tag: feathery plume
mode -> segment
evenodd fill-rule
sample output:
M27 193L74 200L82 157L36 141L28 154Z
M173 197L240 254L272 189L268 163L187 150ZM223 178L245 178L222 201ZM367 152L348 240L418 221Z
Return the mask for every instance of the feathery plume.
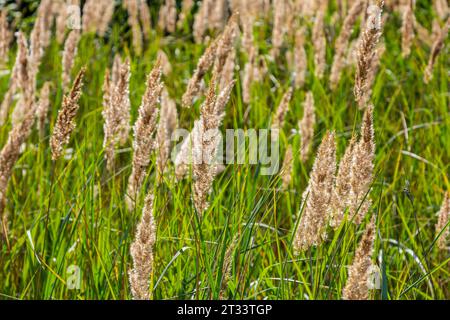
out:
M172 71L172 67L170 63L169 59L164 51L160 49L157 54L157 58L161 63L163 75L168 76Z
M369 209L371 202L368 195L372 183L373 177L375 150L373 119L373 106L369 105L364 114L362 127L361 130L361 137L354 148L354 153L350 172L351 182L351 189L350 194L351 208L350 213L352 218L354 215L354 223L359 224L362 222Z
M233 48L227 57L221 73L220 76L219 86L220 90L223 90L227 85L229 83L233 80L234 76L236 60L236 50Z
M312 34L313 40L314 54L315 70L315 74L320 80L323 76L325 71L326 65L326 40L324 30L324 11L318 11L316 16Z
M299 121L299 127L301 138L301 144L300 157L302 162L306 162L309 157L309 154L313 139L314 135L314 128L316 120L314 102L314 98L312 92L309 91L306 95L306 98L304 104L304 112L303 117L301 121Z
M169 95L166 88L164 88L161 95L161 107L160 118L157 131L156 137L156 141L158 148L157 159L158 177L160 178L163 174L165 170L166 165L170 155L171 137L177 126L178 121L177 112L175 101L172 100Z
M328 132L323 139L318 151L316 159L312 169L309 184L303 195L302 204L303 208L303 212L295 234L294 245L295 254L306 250L312 246L319 246L326 237L326 229L328 222L329 203L331 198L336 167L336 153L335 136L334 132Z
M45 82L40 92L40 96L36 111L37 125L40 136L42 137L44 136L45 124L47 120L47 116L50 105L50 94L51 82Z
M279 130L283 128L285 120L286 115L289 110L289 104L292 97L293 92L293 88L291 86L285 93L282 98L276 111L276 113L272 120L271 130Z
M212 7L210 18L209 16L210 24L211 28L220 30L223 29L223 28L228 17L228 0L216 0L216 1L213 8Z
M151 15L149 5L148 5L146 0L139 0L139 19L141 23L143 36L145 40L149 40L152 26L151 28ZM175 14L175 18L169 18L172 19L176 19L176 7L173 7L169 13L169 17L173 17L174 13ZM175 12L172 11L174 10Z
M292 147L293 146L289 145L285 153L283 162L281 170L281 176L282 186L281 190L286 190L289 186L292 179L293 158L293 154Z
M402 56L405 57L409 56L411 49L412 40L414 37L414 33L413 4L411 0L410 0L405 9L404 10L402 20Z
M351 205L350 199L351 187L351 169L353 161L354 150L356 142L356 138L353 136L350 141L346 149L343 157L340 161L332 196L331 201L331 215L330 225L336 230L341 224L344 218L344 214L346 209Z
M287 11L287 6L285 0L273 0L273 15L274 15L273 19L272 42L271 56L275 59L278 57L280 50L283 44L285 27Z
M296 31L295 38L294 56L295 78L295 87L298 89L304 86L307 67L307 57L306 52L304 47L305 39L304 35L305 33L305 28L301 28Z
M150 286L150 279L153 273L154 263L154 254L153 252L156 241L156 225L153 213L154 211L154 198L150 192L146 197L141 220L137 228L134 240L129 250L133 260L133 268L129 271L130 285L133 297L136 300L149 300L152 296Z
M430 56L428 62L427 66L424 73L424 82L428 84L432 78L433 74L433 69L436 62L437 58L444 47L445 41L447 37L449 25L450 23L450 18L448 18L444 26L441 30L439 36L437 36L433 44Z
M85 68L83 67L78 74L74 81L71 91L64 96L61 109L59 110L57 119L50 141L50 145L52 153L52 159L57 160L62 154L64 145L68 144L72 131L76 128L75 117L79 107L78 102L82 92L83 80L85 72Z
M384 3L384 1L379 1L378 6L369 6L369 15L367 19L365 28L360 41L357 56L357 70L355 78L355 82L354 91L355 99L361 109L366 105L369 98L368 93L370 89L368 86L367 80L373 66L373 62L376 52L375 48L378 43L382 33L381 19L381 15Z
M194 18L193 28L192 32L193 32L194 39L196 43L200 43L204 41L204 36L208 28L208 18L210 13L211 13L213 6L213 4L211 0L203 0L200 5L197 13Z
M107 168L111 171L114 166L114 158L115 148L117 144L124 145L128 139L130 128L130 107L129 90L130 68L129 60L127 59L125 63L121 64L118 76L115 83L111 83L109 79L109 72L106 73L103 89L104 99L104 104L102 114L105 122L104 125L104 141L103 146L105 149L105 157L107 161Z
M222 270L221 289L219 293L219 300L223 300L226 298L225 296L227 289L228 283L231 277L232 266L233 262L233 253L236 248L239 239L237 234L232 240L231 244L228 247L225 252L225 253L222 265Z
M95 32L102 37L106 32L113 16L115 7L115 2L108 0L87 0L83 8L82 23L82 27L83 33Z
M66 40L64 47L62 62L62 78L63 86L64 90L67 90L70 84L71 78L70 80L70 75L74 62L77 52L78 43L80 38L79 30L72 30Z
M177 24L178 28L181 28L187 19L194 5L194 0L185 0L183 1L182 2L182 6L181 11L179 14Z
M194 99L200 91L200 85L203 78L206 73L214 63L216 57L218 42L214 40L206 50L198 62L197 67L188 83L186 91L183 95L182 100L182 106L188 108L190 107Z
M436 14L438 15L441 20L444 20L448 18L449 12L449 8L448 1L446 0L434 0L433 2L435 9Z
M351 34L356 21L362 12L365 7L366 0L356 0L353 4L348 13L343 23L343 25L339 35L337 39L336 39L334 60L331 68L330 81L330 85L332 89L335 89L340 79L342 70L345 64L346 54Z
M237 32L236 33L237 27L237 19L238 17L235 13L230 19L227 24L224 31L218 40L215 60L214 64L213 73L220 75L226 62L229 55L234 49L234 43L236 38Z
M438 221L435 227L436 233L437 234L439 234L442 230L442 233L439 238L437 244L439 249L442 250L446 250L446 245L447 239L450 233L450 230L447 224L448 224L450 216L450 192L446 192L443 202L438 214Z
M0 13L0 63L4 63L8 57L8 54L10 46L11 41L13 37L12 31L10 31L8 21L8 12L6 8L3 8Z
M374 248L375 230L375 217L373 216L371 220L367 225L361 240L356 250L354 259L351 266L349 268L347 281L342 294L343 300L367 300L369 297L369 287L368 283L370 275L370 271L372 266L372 256Z
M177 13L176 6L176 1L174 0L165 0L165 4L160 7L158 25L161 30L166 30L171 33L175 32L176 26Z
M139 115L136 121L133 129L134 133L132 171L128 181L126 200L127 206L130 211L134 209L136 200L145 177L151 154L155 147L154 135L157 125L157 120L159 112L158 107L159 98L163 89L163 85L161 81L162 68L158 60L147 78L147 87L143 97L141 105L139 108Z
M7 142L6 143L0 152L0 231L7 240L8 223L7 214L5 213L6 201L7 199L6 194L9 181L11 177L14 166L18 159L20 154L20 149L22 145L28 138L31 132L35 119L35 109L34 96L23 95L20 102L24 104L24 116L21 122L14 126L9 133Z
M137 55L141 55L142 51L143 43L142 31L139 22L139 0L124 0L123 4L126 9L128 13L128 23L131 28L132 34L132 41L133 47Z
M20 99L13 111L12 118L13 126L21 122L26 113L24 109L28 106L28 101L33 101L34 97L35 85L36 69L33 68L31 59L28 48L27 40L22 32L17 33L18 48L19 46L16 62L12 73L11 84L15 93L16 88L21 88L24 97ZM17 83L17 87L16 87L15 83Z

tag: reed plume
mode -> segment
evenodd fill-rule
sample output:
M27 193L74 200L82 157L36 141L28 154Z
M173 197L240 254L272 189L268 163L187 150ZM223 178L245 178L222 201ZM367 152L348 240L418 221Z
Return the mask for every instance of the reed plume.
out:
M172 66L170 62L168 57L164 51L160 49L157 54L157 58L161 63L163 75L167 76L172 73Z
M231 277L232 268L233 262L234 259L233 254L237 246L239 238L238 234L232 239L231 243L226 250L225 253L223 260L222 267L222 271L221 288L219 294L219 300L223 300L227 298L225 296L227 289L228 283Z
M449 14L449 5L447 0L434 0L433 2L435 11L441 20L445 20L448 18Z
M186 0L182 1L182 7L178 17L177 26L179 28L181 28L187 19L188 15L189 16L194 5L194 0Z
M176 26L177 12L176 5L176 1L174 0L165 0L165 3L160 8L159 14L158 25L161 30L166 30L171 33L175 32Z
M298 126L299 126L301 142L300 158L302 162L308 161L311 146L313 141L314 133L314 128L316 120L315 112L314 99L312 92L309 91L306 95L306 98L304 104L304 112L302 120L300 120Z
M132 42L134 50L137 55L141 55L143 48L143 37L141 27L139 21L139 0L124 0L123 4L128 13L128 23L131 28L132 34Z
M129 91L130 69L130 63L128 59L121 66L115 82L111 83L108 71L106 75L103 88L104 100L102 115L104 119L104 139L103 146L105 149L105 156L107 163L107 167L110 172L114 166L114 159L115 149L117 144L122 145L128 140L130 128L130 106Z
M45 126L50 105L50 96L51 82L45 82L40 92L40 96L36 111L37 125L38 130L41 137L43 137L44 136Z
M366 227L355 254L352 264L349 268L347 281L342 294L342 298L345 300L367 300L369 297L369 285L368 285L372 263L372 257L374 248L375 230L375 217L374 215Z
M350 194L351 204L351 208L350 212L352 217L354 217L354 223L359 224L362 222L369 209L371 202L368 195L372 184L373 177L375 150L375 145L373 121L373 106L369 105L364 114L362 127L361 130L361 136L357 144L355 145L352 163L350 171L351 179L351 189Z
M193 36L196 43L200 43L203 42L205 34L208 29L209 16L213 8L213 4L211 0L203 0L200 4L198 11L194 18L194 21L192 29Z
M219 30L222 30L224 27L228 17L228 11L229 7L228 0L216 0L209 19L211 28Z
M32 100L23 101L27 106L23 109L27 111L23 118L22 122L13 127L9 133L7 141L0 153L0 222L1 226L0 231L6 239L7 238L8 222L7 215L5 212L7 196L6 195L8 184L11 177L14 166L19 157L22 144L26 141L30 134L34 123L35 118L34 111L35 111L34 104Z
M424 81L425 83L429 83L433 76L433 69L437 59L440 53L444 47L446 38L447 38L448 30L450 22L450 18L448 18L444 26L441 30L438 36L436 37L432 47L431 53L428 62L427 66L424 73Z
M220 76L226 63L228 57L234 49L234 46L237 34L237 27L238 29L237 23L238 17L235 13L229 20L223 32L219 38L218 41L214 64L213 73L214 73Z
M200 119L195 122L192 134L193 173L194 179L194 195L193 193L194 206L200 219L209 206L208 197L211 191L213 180L217 173L217 165L216 161L217 149L221 138L219 128L225 115L223 111L228 102L231 91L234 86L235 82L231 82L217 97L216 92L216 83L217 75L214 75L207 93L206 98L202 106Z
M305 36L304 38L305 28L300 28L296 31L295 38L294 57L295 79L295 87L298 89L304 86L305 81L307 66L307 57L304 45L305 45Z
M115 1L105 0L87 0L83 8L82 23L82 27L83 33L96 32L101 38L105 34L111 21L112 17L114 13L115 5Z
M335 43L335 53L330 75L330 85L332 89L335 89L340 79L342 70L345 65L346 53L349 43L353 28L358 18L361 14L365 7L366 0L356 0L351 7L343 23L341 30L337 39Z
M206 50L198 62L197 67L188 83L186 91L183 95L182 100L182 107L188 108L191 106L194 99L200 91L201 82L206 73L211 67L214 63L216 57L218 42L214 40Z
M446 192L444 198L442 205L438 213L438 221L435 227L436 233L438 236L441 231L442 233L437 241L437 245L439 249L445 251L447 248L447 239L450 233L450 230L448 225L450 216L450 192Z
M357 70L355 78L355 82L354 91L355 99L361 109L366 105L369 98L368 93L370 89L367 82L368 77L373 67L373 62L376 51L375 49L382 34L381 19L381 15L384 3L383 1L380 1L377 6L373 6L369 7L369 15L367 18L365 29L361 37L357 53Z
M323 78L326 66L326 40L324 30L324 11L319 10L316 16L312 34L313 40L314 53L315 73L316 77L320 79Z
M154 248L156 241L156 225L153 212L154 212L154 199L153 194L149 193L145 198L145 202L140 223L138 224L134 240L130 248L130 252L133 262L133 267L129 272L129 278L132 295L135 300L148 300L152 298L152 291L150 287L150 280L154 271Z
M293 154L292 147L293 146L289 145L285 153L283 162L280 174L281 176L282 185L281 190L287 190L289 186L292 179L293 159Z
M142 26L142 31L143 37L145 40L149 40L150 38L152 26L151 21L151 15L149 6L146 0L139 0L139 19ZM175 7L170 10L169 15L171 18L175 13L175 17L170 19L176 19L176 7ZM175 10L175 12L172 11Z
M351 169L353 161L354 151L356 143L356 138L357 137L353 136L350 141L340 162L338 170L331 200L331 214L330 224L335 230L340 226L344 219L345 210L351 205L350 197L351 195Z
M272 43L271 55L275 60L278 56L284 41L284 36L286 17L287 11L286 4L286 0L273 0L273 18Z
M279 130L283 128L285 120L286 115L289 110L289 104L291 100L293 92L293 88L291 86L284 94L279 104L275 114L272 120L271 129L272 130Z
M0 13L0 64L5 63L8 57L9 50L10 48L10 44L13 37L13 34L10 28L8 21L8 12L6 8L3 8Z
M162 68L158 60L147 78L147 85L139 110L139 115L133 127L134 133L132 171L128 181L126 200L127 206L130 211L134 209L136 200L145 177L150 160L151 154L155 147L155 142L154 135L157 125L157 120L159 112L158 108L159 98L163 89L163 85L161 81Z
M219 86L220 90L223 90L227 85L229 83L232 81L235 75L236 59L236 50L233 48L227 57L220 76Z
M70 33L65 43L64 48L62 62L62 78L63 88L65 92L70 85L71 79L70 75L74 62L77 52L78 43L80 38L79 30L74 30L70 32Z
M168 92L166 88L164 88L161 95L161 107L160 118L157 130L156 139L156 143L158 147L157 160L158 178L162 177L166 167L166 165L170 155L171 138L173 133L177 127L178 121L177 110L175 102L170 97Z
M85 68L83 67L80 71L75 79L71 90L63 98L62 106L58 113L57 118L50 141L50 145L52 153L52 159L57 160L62 154L63 150L63 146L69 142L70 136L76 126L75 119L76 114L79 108L78 102L82 92L83 80L85 73Z
M414 21L413 4L411 0L406 5L403 13L402 22L402 30L401 28L402 36L402 56L405 57L410 56L412 41L414 37Z
M323 139L318 151L311 173L308 186L303 195L302 203L303 211L296 231L293 245L295 255L308 249L313 246L318 246L325 240L327 236L326 232L329 216L328 216L330 199L332 194L334 178L336 169L336 153L335 136L334 132L328 132Z

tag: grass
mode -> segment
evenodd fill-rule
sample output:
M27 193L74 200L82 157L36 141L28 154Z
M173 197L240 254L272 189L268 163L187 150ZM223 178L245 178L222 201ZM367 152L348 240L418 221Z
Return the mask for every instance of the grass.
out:
M155 271L151 281L155 299L217 299L221 288L222 264L226 250L236 234L239 240L233 253L234 261L226 296L233 299L339 299L347 277L347 270L364 227L346 223L329 237L325 244L294 258L292 252L292 233L301 211L301 195L306 186L313 159L302 164L296 156L293 171L293 180L288 192L279 191L280 182L277 176L261 176L259 165L229 165L216 179L210 200L211 204L202 221L198 220L191 198L192 179L176 183L172 175L165 175L162 185L155 187L154 156L141 198L134 212L127 211L124 199L128 177L131 171L131 135L127 146L118 153L115 171L108 174L103 152L102 85L105 69L110 66L114 52L131 57L132 74L130 88L133 122L145 87L145 78L155 61L158 49L162 49L169 57L174 71L164 81L172 98L176 99L178 107L186 84L206 46L194 44L188 27L168 37L154 31L143 55L138 58L129 47L131 33L124 22L124 12L118 10L106 39L83 35L73 73L86 64L87 72L76 127L70 143L71 157L52 162L48 140L62 99L61 80L61 46L53 40L45 55L38 78L38 88L46 81L53 82L52 108L45 136L41 139L35 129L15 168L8 190L8 209L10 222L9 245L3 241L0 246L0 299L131 299L127 273L131 266L129 250L142 209L144 192L154 191L158 239L155 251ZM430 49L415 38L410 58L401 58L400 16L390 13L384 32L386 49L373 89L376 143L375 178L371 195L374 204L370 212L377 215L377 233L374 260L380 269L381 289L370 292L373 299L449 299L449 252L438 252L434 227L445 190L450 190L450 124L448 94L448 63L445 48L435 67L433 80L426 86L422 80ZM331 93L326 80L315 79L312 42L307 41L308 73L304 89L295 91L281 140L281 155L289 142L293 144L294 154L299 152L299 136L291 133L302 116L305 92L312 90L316 103L317 124L314 145L315 151L326 130L336 130L340 158L352 132L358 131L362 116L353 99L354 69L346 70L336 91ZM270 116L291 81L285 61L268 61L270 77L253 86L248 120L244 121L245 106L242 101L241 79L236 72L238 82L227 107L223 128L268 128ZM191 129L199 113L200 100L189 110L178 108L181 128ZM269 52L270 27L263 24L255 30L256 41L265 54ZM415 14L420 22L430 29L433 13L429 5L418 4ZM77 265L81 273L80 290L71 290L68 285L72 278L68 267ZM11 126L10 122L0 129L0 142L4 144ZM7 91L8 75L0 78L0 98ZM327 46L327 63L332 63L333 47ZM247 55L241 53L238 58L242 70ZM329 15L326 28L332 28ZM26 31L32 20L23 24ZM409 130L406 136L402 119Z

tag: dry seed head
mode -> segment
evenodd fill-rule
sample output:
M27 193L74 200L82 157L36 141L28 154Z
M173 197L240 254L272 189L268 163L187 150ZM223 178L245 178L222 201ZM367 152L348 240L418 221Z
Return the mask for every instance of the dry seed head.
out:
M226 26L224 31L220 37L218 41L216 53L216 59L214 63L214 70L213 72L219 75L222 73L223 69L228 57L234 49L234 45L237 33L237 27L238 29L237 23L238 17L235 13L229 20Z
M132 172L129 178L126 197L127 206L129 210L134 209L134 205L145 177L150 160L151 154L155 147L155 142L154 135L157 125L157 120L159 112L158 108L159 98L163 89L163 85L161 81L162 68L158 59L155 65L147 78L147 85L139 111L139 115L133 127L134 132Z
M179 14L177 24L178 28L181 28L184 24L194 5L194 0L185 0L183 1L182 2L182 6L181 11Z
M336 88L341 76L341 72L344 67L345 63L347 49L349 44L350 37L354 26L358 18L361 14L365 8L366 0L356 0L351 7L343 23L343 25L339 35L336 40L335 49L335 53L333 63L331 68L330 81L330 85L332 89Z
M51 82L45 82L40 92L40 96L39 101L37 105L36 114L38 131L39 131L41 138L44 134L45 126L45 124L47 120L47 115L49 110L50 104L50 94Z
M221 289L219 293L219 300L223 300L227 298L225 296L228 283L231 277L231 274L233 262L234 259L233 254L237 246L239 238L239 234L235 234L237 235L233 238L231 243L226 250L225 253L222 266L222 274Z
M133 267L129 272L130 284L132 295L135 300L147 300L151 299L150 279L153 273L154 263L154 248L156 241L156 225L153 212L154 212L154 198L150 192L146 197L141 220L137 228L134 240L129 250L133 260Z
M206 50L203 55L199 60L195 71L188 83L187 89L182 98L182 107L190 107L194 99L200 91L200 87L201 81L206 73L210 69L214 62L216 58L218 42L214 40Z
M369 283L370 270L372 266L372 256L374 247L375 231L375 219L374 215L366 227L366 228L356 251L352 264L349 268L347 281L342 294L342 298L345 300L367 300L369 297L369 290L368 281Z
M160 8L159 14L158 25L161 30L166 30L171 33L175 32L176 26L177 13L176 6L176 1L174 0L165 0L165 3Z
M140 0L123 0L123 4L126 9L128 13L128 23L131 28L132 34L132 42L134 50L137 55L141 55L143 46L143 37L141 27L139 21L139 10L140 12L139 4Z
M70 32L70 33L65 43L64 48L62 62L62 77L63 87L66 92L70 84L71 79L70 75L74 62L77 52L78 43L80 38L79 30L74 30Z
M6 8L3 8L0 13L0 64L6 62L5 60L7 59L11 41L13 37L13 34L8 23L7 16L8 18L8 12Z
M139 0L139 19L142 26L142 30L143 36L145 40L149 40L150 39L151 25L151 15L149 5L148 5L146 0ZM176 7L171 7L168 14L169 18L171 22L171 24L173 20L173 25L175 24L176 14ZM174 31L174 27L170 26L170 30L169 31L173 29Z
M329 218L328 214L335 176L336 166L336 153L335 136L334 132L328 132L323 139L318 151L311 173L309 184L303 195L302 203L303 211L295 234L294 243L294 253L297 254L308 249L313 246L319 246L326 238L326 230Z
M304 37L305 29L301 28L296 31L295 38L294 58L295 74L295 87L300 88L304 86L307 67L307 57L304 45L305 39Z
M425 83L429 83L432 78L433 74L433 69L437 59L445 44L445 40L447 39L448 30L450 22L450 17L449 17L446 22L444 26L441 30L439 34L434 41L430 55L427 66L424 73L424 81Z
M444 198L443 202L438 214L438 221L435 227L437 236L441 231L442 233L438 240L437 244L439 249L444 251L447 249L447 245L446 245L448 237L450 233L450 229L448 225L450 217L450 192L446 192Z
M285 153L283 163L280 174L281 174L282 188L283 192L285 189L286 191L289 186L292 179L293 159L293 154L292 147L293 146L289 145Z
M350 198L351 204L350 217L354 218L354 223L359 224L362 222L369 209L371 202L368 195L372 183L373 177L375 150L375 145L373 121L373 106L371 105L365 110L361 132L361 136L358 142L355 146L350 175L351 175L351 185Z
M414 22L413 15L414 17L413 8L413 4L411 0L410 0L404 11L402 19L402 56L405 57L409 56L411 49L412 41L414 37Z
M160 118L159 122L156 136L157 141L156 142L158 147L157 160L158 174L160 178L165 170L166 164L169 158L170 154L171 138L172 134L177 127L178 123L178 119L176 106L175 102L170 97L166 89L164 88L161 95L161 107Z
M325 71L326 65L326 40L324 30L324 11L318 11L315 18L315 22L312 34L313 40L314 54L315 70L315 74L320 80L323 76Z
M304 103L304 112L303 117L301 121L299 121L299 126L301 142L301 146L300 157L302 162L306 162L309 157L309 154L313 140L314 134L314 128L316 120L315 112L314 99L312 92L309 91L306 96L306 99Z
M350 141L340 162L338 170L331 200L331 217L330 224L335 230L339 227L344 219L344 215L345 211L351 204L350 198L351 192L351 169L353 161L354 150L356 143L356 138L357 137L353 136Z
M272 124L271 129L274 130L279 130L283 128L285 120L286 115L289 110L289 104L291 100L293 92L293 88L291 86L285 93L282 98L278 107L276 111L276 113L272 120Z
M62 156L63 146L69 142L70 136L76 125L75 121L75 117L79 107L78 102L82 92L83 80L85 72L85 68L83 67L78 74L74 81L71 91L64 96L61 109L59 110L57 119L50 141L50 145L52 152L52 159L55 160Z
M383 1L381 1L379 6L370 6L369 15L367 19L365 29L362 34L357 53L357 70L355 78L354 95L357 102L360 108L363 108L367 102L370 90L367 79L373 68L373 62L376 51L376 47L382 34L381 18L381 14L383 6Z

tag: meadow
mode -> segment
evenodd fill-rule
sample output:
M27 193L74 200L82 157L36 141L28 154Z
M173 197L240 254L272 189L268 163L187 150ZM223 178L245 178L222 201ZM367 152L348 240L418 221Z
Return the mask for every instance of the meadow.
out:
M336 299L450 299L450 198L450 130L448 42L449 11L447 1L371 1L361 0L297 1L293 0L185 1L24 1L0 1L0 95L2 124L0 128L0 204L2 222L0 236L0 299ZM170 138L177 127L191 133L193 147L214 158L216 140L195 133L211 129L215 134L230 129L277 131L279 171L265 175L262 162L230 163L220 166L204 163L179 167L175 153L181 141ZM342 66L337 79L330 76L340 49ZM194 87L192 98L185 93ZM343 37L347 20L348 36ZM353 136L355 149L349 149Z

